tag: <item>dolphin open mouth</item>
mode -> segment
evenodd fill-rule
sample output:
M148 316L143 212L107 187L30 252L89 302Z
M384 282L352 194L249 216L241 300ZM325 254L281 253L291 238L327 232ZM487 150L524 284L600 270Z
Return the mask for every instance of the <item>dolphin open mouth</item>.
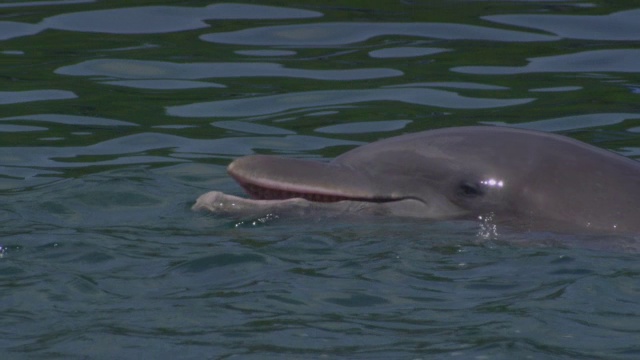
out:
M236 160L229 165L228 172L232 176L251 198L258 200L283 200L295 198L300 198L314 202L332 203L345 200L367 202L387 202L401 200L392 196L382 195L371 189L370 182L367 175L351 168L329 163L314 161L261 155L245 156Z
M344 196L314 193L280 189L261 186L254 183L247 182L236 179L245 191L251 198L259 200L282 200L294 198L302 198L309 201L318 202L336 202L346 200L358 200L363 201L363 199L357 199Z

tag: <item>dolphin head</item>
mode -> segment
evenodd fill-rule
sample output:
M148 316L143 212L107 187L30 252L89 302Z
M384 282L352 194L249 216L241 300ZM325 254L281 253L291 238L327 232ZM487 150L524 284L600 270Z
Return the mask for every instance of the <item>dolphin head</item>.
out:
M521 184L530 171L527 167L537 146L516 130L485 127L471 127L440 130L401 136L368 144L348 152L327 163L323 162L261 155L248 156L236 160L230 164L228 171L252 198L260 200L281 200L293 198L302 198L309 201L330 203L348 201L366 204L368 209L377 209L382 213L436 219L472 217L490 213L507 213L513 211L518 192L523 191ZM505 138L502 132L506 132L513 136Z
M494 221L531 229L594 231L637 233L640 229L637 217L640 200L640 167L638 162L567 137L548 133L502 127L477 126L440 129L393 137L356 148L328 162L260 155L246 156L233 161L227 171L246 191L252 199L245 199L213 191L202 196L193 208L243 216L242 212L263 213L291 212L306 215L318 210L341 213L349 212L433 219L473 219L491 217Z

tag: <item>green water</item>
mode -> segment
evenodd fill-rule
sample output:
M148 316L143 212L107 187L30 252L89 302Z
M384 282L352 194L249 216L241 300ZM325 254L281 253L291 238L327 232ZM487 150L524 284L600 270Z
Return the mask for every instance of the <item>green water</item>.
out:
M286 5L275 1L217 4L199 1L139 1L134 3L122 1L0 2L0 255L0 351L3 359L167 358L196 359L280 359L285 358L406 359L637 358L640 354L640 268L636 254L608 248L606 239L575 237L556 247L553 234L499 234L486 240L475 224L447 222L429 224L396 219L348 222L337 219L294 219L264 223L218 218L188 210L199 195L212 189L240 195L243 191L226 175L225 167L233 158L254 153L277 154L302 158L331 158L363 143L396 135L443 127L482 124L506 124L564 134L631 157L640 156L640 2L352 1L345 3L303 1Z

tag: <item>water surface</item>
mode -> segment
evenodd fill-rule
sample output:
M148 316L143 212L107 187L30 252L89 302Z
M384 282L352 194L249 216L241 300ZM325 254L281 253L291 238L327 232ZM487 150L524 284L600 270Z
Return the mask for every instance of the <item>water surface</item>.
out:
M564 134L633 158L640 156L639 9L630 2L580 1L501 2L440 0L424 2L391 1L361 2L337 6L304 0L283 8L280 2L234 3L148 1L141 7L126 1L59 1L0 3L0 178L2 235L0 239L0 351L3 359L83 359L87 358L276 359L289 358L402 359L639 358L640 348L640 270L637 239L514 232L477 223L446 222L432 223L394 219L361 220L260 218L238 221L189 211L198 195L213 189L240 195L242 190L226 175L225 166L235 157L258 153L324 160L376 139L441 127L484 124L521 127Z

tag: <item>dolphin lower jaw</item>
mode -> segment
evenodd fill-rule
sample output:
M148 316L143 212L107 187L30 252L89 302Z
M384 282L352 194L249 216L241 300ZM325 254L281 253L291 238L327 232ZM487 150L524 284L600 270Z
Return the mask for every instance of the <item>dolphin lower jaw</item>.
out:
M196 210L206 210L213 213L238 218L255 218L270 215L277 217L282 216L353 216L395 216L432 219L440 219L439 210L420 200L411 198L382 202L347 200L342 200L334 202L314 202L303 198L271 199L250 199L222 193L217 191L212 191L200 196L191 209Z

